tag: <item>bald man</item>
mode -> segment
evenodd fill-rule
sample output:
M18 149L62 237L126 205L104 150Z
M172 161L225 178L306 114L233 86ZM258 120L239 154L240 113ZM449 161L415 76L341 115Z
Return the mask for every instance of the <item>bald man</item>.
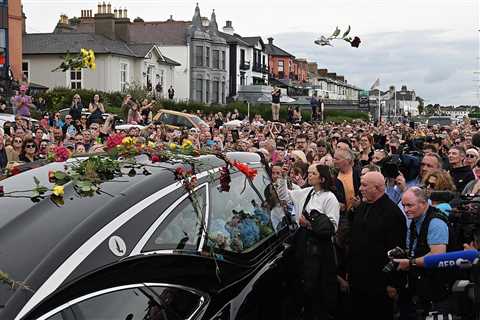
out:
M349 265L349 279L353 304L353 313L357 319L374 319L391 320L393 316L393 299L396 295L397 280L394 273L390 274L381 271L388 262L387 251L397 247L405 248L406 221L404 215L398 207L385 193L385 178L380 172L367 172L361 179L360 191L363 201L354 211L351 218L351 241Z

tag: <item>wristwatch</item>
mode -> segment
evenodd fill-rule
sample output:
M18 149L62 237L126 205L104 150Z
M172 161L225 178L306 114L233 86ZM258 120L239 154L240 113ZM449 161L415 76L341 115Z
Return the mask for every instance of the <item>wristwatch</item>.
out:
M409 261L409 266L411 267L415 267L417 266L416 261L416 259L415 258L411 258Z

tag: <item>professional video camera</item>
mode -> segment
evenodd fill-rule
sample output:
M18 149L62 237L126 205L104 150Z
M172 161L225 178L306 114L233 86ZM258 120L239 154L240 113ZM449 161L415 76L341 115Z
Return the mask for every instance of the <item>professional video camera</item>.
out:
M468 195L464 195L451 201L452 211L449 217L449 220L453 225L457 240L461 243L469 243L476 240L480 243L480 197Z

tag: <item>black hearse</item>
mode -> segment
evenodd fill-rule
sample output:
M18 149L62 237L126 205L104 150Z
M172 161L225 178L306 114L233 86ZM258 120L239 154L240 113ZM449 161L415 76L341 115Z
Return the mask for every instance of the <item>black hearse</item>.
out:
M101 185L104 193L90 197L79 197L68 183L65 187L64 205L60 207L47 198L35 204L28 199L0 198L0 270L7 272L12 279L25 282L29 289L19 288L13 290L6 285L0 284L0 320L71 320L106 319L130 320L143 319L158 320L169 319L285 319L290 289L286 286L287 256L289 246L286 242L292 230L285 222L283 209L275 203L270 177L258 154L230 153L227 157L246 163L259 171L251 184L242 173L231 169L230 191L221 191L219 177L223 161L213 156L202 156L196 169L198 181L195 193L203 209L203 224L199 222L188 193L169 168L184 166L180 163L162 163L163 168L149 168L151 175L124 176ZM34 176L48 186L48 171L62 169L64 164L52 163L1 181L5 191L31 188Z

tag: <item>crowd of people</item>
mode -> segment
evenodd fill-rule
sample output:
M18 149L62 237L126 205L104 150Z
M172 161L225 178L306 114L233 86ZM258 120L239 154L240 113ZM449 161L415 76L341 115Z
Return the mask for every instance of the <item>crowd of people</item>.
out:
M303 291L298 302L303 319L347 319L354 316L360 319L392 319L395 312L402 319L415 319L418 311L447 310L448 293L444 283L422 269L422 258L428 254L446 252L451 236L448 219L454 210L449 202L458 194L480 196L480 134L476 125L467 121L460 127L428 127L422 124L355 121L341 124L323 122L281 121L270 122L257 115L248 120L236 110L227 114L207 114L201 111L195 113L209 125L210 130L172 128L156 121L153 112L153 102L146 99L139 103L126 96L122 106L124 120L131 125L123 134L144 142L167 143L173 142L181 144L186 138L199 148L221 151L235 150L261 153L268 163L280 199L299 228L293 243L298 249L295 277ZM108 136L119 131L116 127L116 118L112 115L105 116L105 109L98 95L85 104L78 94L74 97L67 115L45 113L38 122L29 119L32 102L21 88L19 95L13 98L16 115L14 122L5 122L0 131L0 168L4 171L19 163L28 163L47 158L50 151L61 145L78 155L102 152ZM390 261L386 252L397 247L405 249L406 255L395 260L397 272L384 272L384 266ZM224 126L229 120L244 120L240 127L235 128ZM278 120L278 111L275 106L273 116ZM462 239L470 247L472 239Z

